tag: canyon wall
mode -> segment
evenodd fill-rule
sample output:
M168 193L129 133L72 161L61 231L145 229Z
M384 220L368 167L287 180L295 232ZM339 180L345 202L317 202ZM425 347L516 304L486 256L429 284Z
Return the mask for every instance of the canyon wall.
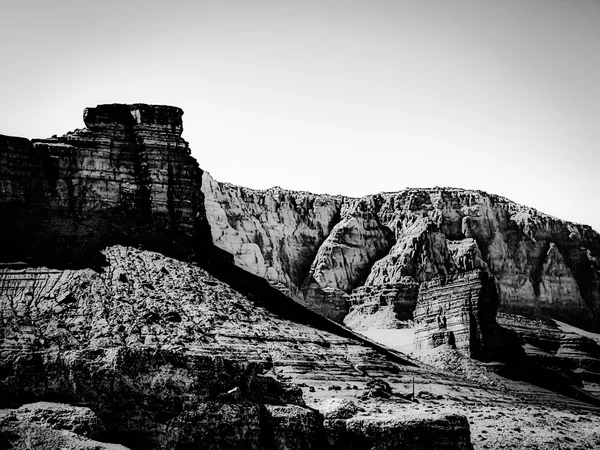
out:
M110 243L142 243L157 250L179 255L193 254L198 247L198 240L207 235L202 193L200 188L202 172L191 155L187 142L181 138L183 112L179 107L114 104L88 108L83 112L86 128L48 139L32 140L0 136L0 244L3 248L0 258L5 261L25 258L29 261L84 265L94 257L100 258L99 250Z
M178 107L116 104L87 108L84 113L86 128L48 139L30 140L0 136L0 260L84 266L103 263L99 250L107 245L132 243L175 256L198 259L213 244L231 254L236 265L267 280L273 286L325 316L341 322L359 297L362 303L377 303L381 291L407 283L419 283L476 269L492 274L499 291L499 311L542 317L553 317L588 328L597 326L600 315L600 236L589 227L562 221L506 199L482 192L448 188L414 189L355 198L287 191L279 188L259 191L217 182L199 168L182 136L182 112ZM402 296L403 307L396 301L396 313L409 320L417 297L415 293Z
M269 261L266 268L241 262L249 270L266 278L275 285L282 283L297 299L336 320L344 316L343 303L349 306L355 289L365 304L366 287L378 297L377 291L391 285L399 285L407 281L420 283L477 269L492 274L499 292L499 311L539 317L554 317L589 328L598 326L600 315L600 235L590 227L563 221L501 197L478 191L449 188L411 189L393 193L383 193L360 198L320 196L279 190L251 191L261 202L234 194L244 189L212 181L210 192L205 182L203 190L209 205L213 197L221 207L217 213L209 208L207 214L216 245L237 255L237 261L244 260L248 252L241 242L252 243L253 259ZM316 239L310 241L309 250L299 259L297 250L298 232L292 232L292 241L265 231L261 240L255 238L255 229L236 218L243 208L246 222L260 223L263 229L284 228L277 211L295 210L299 195L328 204L328 214L316 213L302 219L313 224L327 222ZM286 261L286 266L269 260L271 248L278 248L277 259ZM407 313L416 302L416 293L413 298L404 300ZM290 275L297 260L302 270ZM323 301L338 305L323 309Z
M496 349L494 310L552 317L589 327L598 323L600 297L600 238L590 227L567 223L487 193L446 188L412 189L357 199L272 189L259 191L217 182L199 168L182 136L182 110L173 107L117 104L85 109L86 128L45 140L0 136L0 404L0 429L20 439L39 432L27 413L33 408L53 417L55 413L40 405L6 410L27 402L47 401L86 405L88 412L65 407L66 414L89 416L103 426L91 439L112 440L137 448L326 448L471 448L467 419L434 411L440 404L429 404L425 415L414 416L410 383L419 385L424 403L441 389L454 407L490 397L475 383L431 372L403 355L376 344L301 307L280 291L327 317L359 329L376 314L391 327L417 326L417 345L432 345L452 339L461 352L485 359ZM588 341L567 338L553 357L576 361ZM358 402L350 414L331 416L325 402L334 397ZM595 360L585 366L586 376L596 379L597 367ZM495 399L512 406L516 398L495 393Z
M213 241L215 245L233 255L235 264L247 271L264 278L272 285L301 303L306 304L327 316L335 316L341 320L347 311L345 298L335 304L336 299L326 300L326 294L320 289L308 296L304 295L302 288L318 251L338 221L343 201L342 197L288 191L278 188L260 191L217 182L205 171L202 181L202 188ZM314 301L315 295L321 295L320 301Z

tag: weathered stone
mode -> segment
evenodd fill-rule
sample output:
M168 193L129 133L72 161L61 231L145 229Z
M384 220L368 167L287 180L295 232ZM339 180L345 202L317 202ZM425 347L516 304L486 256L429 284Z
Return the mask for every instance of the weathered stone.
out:
M85 112L86 127L58 138L32 141L0 137L0 258L4 263L0 271L0 400L11 406L38 400L57 400L89 405L115 440L136 448L324 448L328 442L335 448L431 448L433 440L448 448L464 448L468 427L440 417L414 417L406 413L409 380L433 392L442 386L453 409L491 396L475 383L428 371L403 356L305 310L272 289L271 285L327 316L340 321L353 297L365 309L372 305L408 319L413 285L477 268L488 272L498 280L501 308L543 315L559 313L572 321L590 324L599 315L598 235L588 228L565 223L483 192L448 189L409 190L356 199L291 192L276 188L261 192L218 183L202 173L181 136L181 109L146 105L102 105ZM331 396L354 398L366 414L323 422L319 413L307 407ZM575 354L588 344L566 339L556 357ZM487 335L479 320L475 334L487 355ZM199 263L246 295L231 289L191 262ZM512 405L517 397L494 393L494 401ZM232 263L268 280L264 285ZM212 248L213 240L230 254ZM138 245L164 254L138 250ZM542 400L547 392L534 391ZM376 392L393 400L370 395Z
M217 246L233 255L235 264L248 271L264 278L270 283L304 304L314 303L316 305L320 301L312 301L312 297L303 295L301 290L318 250L337 222L343 197L323 196L301 192L292 192L277 188L261 191L249 189L215 181L209 174L205 173L203 177L202 188L213 241ZM332 301L332 315L344 315L348 312L345 301L336 302ZM330 307L318 305L323 313ZM322 294L321 301L329 296Z
M305 407L304 395L323 396L360 394L374 384L373 379L396 379L390 385L401 391L400 370L408 370L424 385L429 384L430 373L414 366L395 363L386 356L361 342L276 317L214 278L199 267L154 253L115 245L103 251L107 264L100 273L89 269L67 270L36 268L0 270L0 317L2 321L0 345L0 398L6 407L26 401L59 399L63 402L87 405L94 410L104 425L111 440L133 447L162 448L201 445L208 449L265 448L267 441L274 448L323 448L326 435L318 431L323 419L319 414ZM66 291L79 300L56 313L53 307ZM166 320L175 307L181 318L180 322ZM121 273L133 274L125 284L118 279ZM327 391L333 378L340 390ZM150 325L146 320L148 314L156 318ZM304 392L290 382L304 385ZM368 397L362 407L369 408Z
M356 415L361 409L353 402L347 399L331 398L325 400L319 405L319 409L323 414L326 419L347 419Z
M418 417L386 416L373 418L357 416L347 420L335 419L325 421L325 426L329 433L329 448L337 450L353 450L364 449L389 450L401 448L414 450L439 449L451 449L472 450L468 423L466 418L456 415L438 415L433 417Z
M486 271L495 277L499 292L500 311L543 317L567 318L571 322L588 328L597 325L600 315L600 236L591 227L565 222L497 196L478 191L448 188L410 189L359 198L319 196L280 190L250 191L212 181L210 193L206 182L204 187L209 207L207 215L216 245L234 254L240 267L251 267L259 261L252 271L266 278L306 305L337 320L343 314L342 299L355 289L399 283L408 276L418 283L476 269ZM311 250L298 258L296 232L287 241L285 235L263 232L260 239L255 238L256 222L265 230L284 228L274 210L293 208L299 195L328 204L326 226L321 226L323 233L306 247ZM324 223L321 216L306 209L302 219L295 219L287 223ZM269 255L272 248L285 265L267 263L264 269L259 255ZM261 201L251 201L252 208L245 206L245 200L238 192L250 192ZM295 266L303 268L295 277L289 277ZM242 262L251 252L252 256L247 262Z
M0 164L4 170L0 172L0 231L2 250L0 259L8 261L25 256L33 261L85 265L107 244L122 243L141 244L171 254L182 255L193 253L204 232L197 231L205 227L203 200L200 188L202 172L190 154L187 142L181 138L181 109L172 107L143 105L102 105L85 110L87 129L81 129L57 138L30 141L0 136Z
M413 313L418 295L419 283L406 276L401 282L376 285L363 286L353 290L350 299L351 308L349 313L344 319L344 323L352 329L365 330L372 327L383 328L400 328L412 326Z
M442 278L421 284L414 316L415 324L415 349L420 350L426 348L434 348L440 345L451 344L466 355L478 359L488 359L498 355L499 345L498 328L495 320L498 302L495 284L485 272L475 271L444 279Z
M288 449L318 450L323 448L325 443L325 432L323 426L323 417L315 411L307 408L293 405L287 406L265 405L264 420L264 435L266 438L263 442L265 448Z
M0 410L0 434L3 447L20 450L35 448L86 449L126 450L126 447L116 444L109 444L90 439L94 437L101 437L104 430L100 420L94 412L87 407L73 406L59 403L40 402L32 404L26 404L15 410Z

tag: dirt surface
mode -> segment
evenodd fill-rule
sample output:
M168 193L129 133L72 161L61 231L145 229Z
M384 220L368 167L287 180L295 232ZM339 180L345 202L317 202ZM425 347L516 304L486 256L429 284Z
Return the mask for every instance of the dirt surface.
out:
M395 406L391 408L387 405L366 407L368 411L381 409L382 413L396 415L402 414L429 415L456 413L465 415L469 421L474 449L600 449L600 409L525 382L514 381L497 375L494 370L494 364L484 364L465 357L447 344L432 350L415 353L413 345L413 330L408 328L400 329L376 329L372 328L361 333L392 348L404 352L428 366L433 370L471 382L474 386L444 385L436 382L432 379L430 384L421 384L418 380L415 386L415 396L418 403L413 403L403 398L396 400ZM597 342L600 336L557 321L560 331L579 334ZM412 393L412 384L408 383L401 394L406 397Z

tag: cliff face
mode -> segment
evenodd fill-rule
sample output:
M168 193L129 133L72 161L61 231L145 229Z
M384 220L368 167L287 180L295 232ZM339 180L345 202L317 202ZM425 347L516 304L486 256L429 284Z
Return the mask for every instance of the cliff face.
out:
M600 251L599 235L589 227L564 222L502 198L484 193L452 189L433 189L429 190L410 190L395 194L386 194L378 215L395 233L397 242L388 255L375 264L365 284L393 282L406 275L418 281L428 281L438 276L445 276L474 269L482 269L494 276L499 292L500 310L531 315L561 316L590 326L598 320L600 267L597 262Z
M328 225L299 261L303 270L293 278L286 275L291 269L279 270L275 264L267 280L286 279L287 288L305 303L318 310L324 301L347 302L356 288L364 299L367 286L375 294L385 286L414 282L419 283L476 269L485 271L493 276L498 287L500 311L543 317L556 317L587 327L597 326L600 315L600 235L587 226L565 222L503 198L478 191L444 188L410 189L395 193L385 193L358 199L342 198L332 202ZM209 208L208 217L216 244L243 258L244 252L235 240L245 239L251 243L254 229L235 219L236 205L244 205L246 213L265 228L282 227L274 210L294 208L291 199L301 194L278 191L276 203L274 192L260 191L262 203L251 202L253 209L249 210L243 199L230 196L217 216ZM267 253L276 245L281 259L293 267L297 257L296 242L264 233L262 241L255 240L254 254ZM344 314L343 306L332 308L329 317L339 320ZM229 223L236 223L235 233L223 232L226 217ZM416 293L413 299L406 299L405 315L416 302ZM311 199L328 201L332 198L310 195ZM319 221L319 216L313 214L303 221ZM224 190L234 192L237 188L217 184ZM204 190L208 199L214 195ZM310 269L302 280L308 265Z
M415 328L415 345L416 349L433 348L443 344L453 345L464 354L477 359L493 359L498 356L500 344L496 315L498 304L496 287L485 272L474 271L444 279L439 279L421 284L416 308L414 312Z
M277 188L264 191L258 191L217 182L206 172L203 176L202 188L213 241L216 246L232 254L236 265L256 275L263 277L271 284L301 303L312 305L316 311L327 313L323 307L324 302L317 302L305 297L301 289L310 270L319 249L338 221L343 198L331 196L322 196L300 192L292 192ZM348 310L344 299L341 308L341 318Z
M114 104L84 110L85 127L60 137L30 141L23 139L0 136L0 189L0 233L3 250L0 256L5 261L26 258L32 261L84 265L109 243L142 243L170 254L185 255L197 247L198 230L206 227L202 194L200 188L202 172L190 154L187 142L181 138L183 111L177 107Z

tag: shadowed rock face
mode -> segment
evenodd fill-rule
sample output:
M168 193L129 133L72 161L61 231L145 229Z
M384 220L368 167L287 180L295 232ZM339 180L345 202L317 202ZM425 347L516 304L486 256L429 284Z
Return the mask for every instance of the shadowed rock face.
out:
M179 256L193 253L205 232L203 198L200 188L202 172L190 154L187 142L181 138L183 112L177 107L115 104L86 109L83 116L87 127L59 137L30 141L23 139L0 136L0 188L0 237L3 250L0 259L6 261L27 259L31 261L85 266L95 258L100 258L99 252L104 246L117 243L142 243L151 248Z
M101 131L107 128L116 128L131 129L141 125L148 130L153 130L159 134L167 129L172 134L181 136L183 129L182 116L184 111L179 108L170 106L162 106L142 104L106 104L95 107L85 108L83 115L84 123L89 130L96 131Z

